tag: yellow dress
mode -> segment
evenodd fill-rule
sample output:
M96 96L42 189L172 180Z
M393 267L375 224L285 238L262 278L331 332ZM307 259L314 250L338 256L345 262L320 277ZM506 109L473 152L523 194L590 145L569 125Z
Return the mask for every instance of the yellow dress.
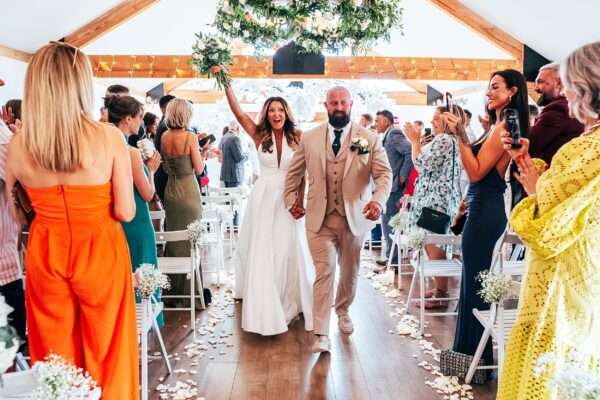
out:
M509 339L497 399L502 400L516 400L559 399L556 392L547 388L548 373L538 378L533 370L539 356L546 352L553 352L556 357L555 368L560 368L572 350L576 350L585 364L593 371L600 371L600 127L589 134L575 139L564 145L554 157L550 168L538 180L536 194L523 200L514 210L511 216L512 227L523 240L529 250L526 275L521 290L518 318Z

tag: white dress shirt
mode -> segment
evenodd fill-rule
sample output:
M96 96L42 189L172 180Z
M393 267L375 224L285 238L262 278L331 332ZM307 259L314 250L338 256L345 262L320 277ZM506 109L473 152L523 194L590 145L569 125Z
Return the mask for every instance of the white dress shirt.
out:
M340 145L343 145L344 142L351 129L351 123L349 122L345 127L341 128L335 128L330 124L328 124L328 133L330 138L330 142L332 145L335 139L335 135L334 130L338 129L342 129L342 133L340 139Z

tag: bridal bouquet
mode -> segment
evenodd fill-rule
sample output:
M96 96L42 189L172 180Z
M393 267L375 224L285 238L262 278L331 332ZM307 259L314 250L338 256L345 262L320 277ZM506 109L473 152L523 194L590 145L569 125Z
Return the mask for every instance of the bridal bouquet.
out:
M39 400L69 400L80 399L82 400L92 398L98 390L96 382L90 377L88 373L77 367L59 355L51 354L44 359L44 361L38 362L34 365L34 370L38 378L39 385L32 394L32 399Z
M556 390L559 399L566 400L589 400L600 399L600 374L589 370L584 363L581 356L575 353L569 354L568 360L559 367L557 366L555 353L544 353L538 359L534 371L538 377L548 373L547 389L552 390Z
M201 32L196 34L196 41L193 45L192 58L191 62L194 69L203 75L207 75L209 78L214 77L216 81L217 86L222 90L230 85L231 78L227 67L232 64L232 57L230 47L226 40L219 36ZM213 67L220 67L215 70Z
M409 212L405 210L400 210L399 212L392 217L389 221L389 226L393 228L394 232L401 230L405 227L408 222L409 214Z
M164 274L152 264L141 264L135 273L137 283L136 292L144 299L148 299L155 293L157 289L168 289L170 286L168 277Z
M513 281L511 277L502 273L498 273L488 270L479 273L476 279L481 283L482 288L478 293L485 302L490 304L499 303L506 298L518 295L518 283Z
M19 346L19 339L15 329L12 326L8 325L8 316L13 310L13 308L6 304L4 297L0 294L0 374L7 370L12 365Z

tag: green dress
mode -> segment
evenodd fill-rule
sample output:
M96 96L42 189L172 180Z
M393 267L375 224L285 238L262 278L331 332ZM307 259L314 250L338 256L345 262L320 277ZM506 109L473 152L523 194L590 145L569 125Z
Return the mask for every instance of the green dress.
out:
M186 154L180 156L170 157L163 151L161 156L163 160L162 166L167 174L168 178L164 196L166 217L165 226L166 231L186 230L188 225L202 216L202 201L200 189L194 171L190 155ZM166 243L165 255L169 257L189 257L191 253L191 246L189 241ZM189 293L190 287L190 282L184 275L170 275L171 289L164 294L182 295ZM189 138L196 138L191 132L186 138L183 151L187 150ZM178 303L185 304L184 299Z
M134 196L136 207L136 213L134 219L129 222L122 222L122 224L128 244L133 272L142 264L151 264L158 268L157 251L154 228L150 216L148 204L141 196L134 184ZM157 318L157 322L161 328L164 324L164 320L162 312ZM155 294L156 299L160 302L160 289L158 289ZM144 172L148 177L150 172L144 164ZM141 299L136 293L136 302L140 303Z

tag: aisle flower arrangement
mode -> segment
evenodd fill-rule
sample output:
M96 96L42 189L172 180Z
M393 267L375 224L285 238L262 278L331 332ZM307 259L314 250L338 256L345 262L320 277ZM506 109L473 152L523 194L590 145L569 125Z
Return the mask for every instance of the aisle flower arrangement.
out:
M34 370L37 376L39 384L32 394L30 398L36 400L69 400L80 399L82 400L92 398L99 390L95 381L90 377L88 373L77 367L59 355L54 354L50 354L44 361L38 362L34 365Z
M201 238L203 234L205 231L205 227L201 220L202 219L196 219L191 223L187 226L188 236L190 241L193 242L198 242Z
M505 299L518 296L518 282L514 282L510 276L489 270L486 270L479 273L476 278L481 284L481 289L478 293L485 302L490 304L499 303Z
M575 352L569 354L566 361L558 365L555 354L550 352L541 355L536 362L535 373L540 377L544 375L548 376L547 386L549 390L556 390L558 397L563 400L595 400L600 399L600 374L589 370L582 361L583 357Z
M232 63L232 57L230 47L226 39L219 35L200 32L196 34L196 40L192 47L192 55L191 62L194 69L201 75L206 75L210 78L214 77L218 88L222 90L230 85L231 79L228 68ZM217 69L212 69L217 66L221 67Z
M393 231L396 232L405 228L408 221L409 216L409 212L405 210L400 210L399 212L392 217L389 221L389 226L392 227Z
M420 228L414 227L410 231L407 236L408 240L408 245L413 249L420 249L423 245L425 241L426 235L426 231Z
M137 294L144 299L148 299L159 289L165 290L170 288L168 277L152 264L141 264L135 273L137 285L135 289Z
M344 48L351 48L354 54L365 54L381 39L390 40L390 32L392 28L401 29L402 9L398 0L234 0L220 0L214 25L225 36L232 39L237 38L254 47L257 54L261 54L267 49L279 47L293 41L308 52L317 53L325 49L336 52Z

